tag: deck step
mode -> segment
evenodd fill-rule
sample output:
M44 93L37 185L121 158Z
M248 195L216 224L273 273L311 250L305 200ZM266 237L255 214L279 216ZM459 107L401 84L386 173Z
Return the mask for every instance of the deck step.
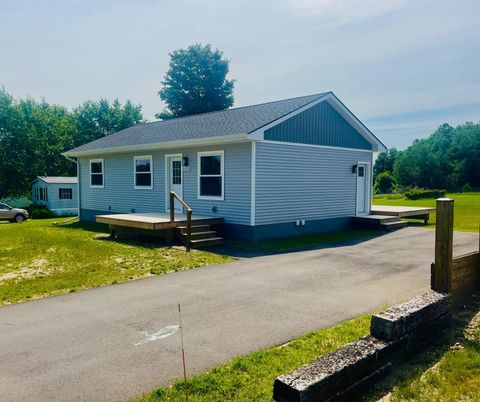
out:
M191 230L192 230L192 234L195 233L209 231L211 227L210 225L206 224L204 225L192 225ZM181 233L186 235L187 233L187 227L185 226L181 226L177 227L181 232Z
M191 246L195 248L198 248L211 246L223 244L224 238L222 237L210 237L210 238L194 240L191 240Z
M217 237L217 233L216 231L208 230L210 231L198 232L192 232L191 236L191 240L199 240L204 239L213 238ZM185 238L186 240L187 234L185 233L181 233L181 236Z
M355 222L366 223L370 223L377 224L391 222L397 222L401 220L398 216L376 215L367 215L365 216L358 216L353 218Z
M406 221L398 221L396 222L389 222L381 223L380 226L383 230L390 231L391 231L406 227L408 226L408 222Z

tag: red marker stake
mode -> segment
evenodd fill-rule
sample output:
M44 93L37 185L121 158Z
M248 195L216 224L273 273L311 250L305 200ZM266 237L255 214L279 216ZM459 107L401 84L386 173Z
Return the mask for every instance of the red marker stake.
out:
M180 326L181 347L182 351L183 369L184 376L185 390L185 401L188 402L188 398L187 379L186 369L185 356L184 348L183 335L183 329L181 315L181 310L180 303L178 303L179 322Z

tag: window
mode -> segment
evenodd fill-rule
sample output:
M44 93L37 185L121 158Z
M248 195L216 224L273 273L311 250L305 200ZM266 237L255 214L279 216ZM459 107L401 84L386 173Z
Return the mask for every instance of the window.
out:
M46 187L37 187L36 190L36 201L48 201L48 192Z
M134 188L153 189L152 180L152 155L148 156L134 156L134 175L135 173L134 182Z
M358 169L358 176L360 177L364 177L365 173L365 167L363 166L359 166Z
M94 160L90 160L90 187L96 187L103 188L104 186L104 180L103 163L103 159L96 159Z
M72 189L70 188L59 188L59 199L72 199Z
M213 151L211 152L198 152L198 198L211 199L224 199L224 177L223 179L224 171L224 151Z

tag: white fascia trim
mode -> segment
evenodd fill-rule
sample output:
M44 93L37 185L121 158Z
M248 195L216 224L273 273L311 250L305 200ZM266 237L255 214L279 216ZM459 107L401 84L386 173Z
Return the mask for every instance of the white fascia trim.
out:
M372 153L374 152L371 150L356 148L339 147L333 146L320 145L312 144L296 143L280 141L266 140L263 141L263 143L284 145L295 146L304 147L319 148L337 150L350 151L354 151Z
M317 105L322 102L326 101L353 127L373 146L371 151L382 152L386 152L387 148L372 134L348 108L331 92L330 92L320 98L292 112L258 129L249 134L250 139L263 141L265 131L279 124L312 107Z
M251 226L255 226L255 214L256 198L255 200L256 192L256 141L252 141L252 143L251 148L252 146L251 155L251 220L250 224Z
M70 152L68 151L61 154L65 157L77 157L112 154L126 152L149 151L165 149L171 149L195 146L205 146L249 141L250 139L248 134L237 134L235 135L209 137L205 137L200 139L182 140L178 140L165 142L146 144L137 145L106 148L86 151Z

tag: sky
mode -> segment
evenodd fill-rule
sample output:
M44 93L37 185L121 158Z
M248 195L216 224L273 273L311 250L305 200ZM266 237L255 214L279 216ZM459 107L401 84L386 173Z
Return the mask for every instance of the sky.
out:
M443 122L455 125L468 121L480 122L480 1L476 0L222 0L182 1L178 0L0 0L0 84L17 99L29 96L73 108L87 99L131 100L142 105L145 117L150 121L164 106L157 94L169 62L169 52L196 43L209 44L221 50L230 61L229 78L235 79L235 107L289 98L332 90L388 147L406 148L415 138L427 137Z

